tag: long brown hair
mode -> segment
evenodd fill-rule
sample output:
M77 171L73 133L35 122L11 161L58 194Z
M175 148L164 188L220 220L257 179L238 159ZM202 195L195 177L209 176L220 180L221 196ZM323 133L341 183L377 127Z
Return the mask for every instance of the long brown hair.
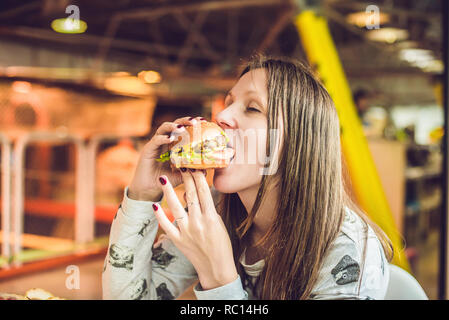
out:
M275 219L267 233L256 245L266 247L265 267L257 282L258 299L308 299L315 283L325 256L340 230L347 207L353 210L369 225L374 229L382 244L387 257L391 259L392 247L386 235L370 221L360 208L353 202L346 191L343 176L339 121L335 106L327 91L311 70L299 61L283 58L271 58L259 55L252 58L240 76L254 69L262 68L266 70L267 78L268 100L267 123L268 130L278 129L282 123L282 143L277 146L279 155L277 173L272 175L263 175L256 199L251 212L247 212L237 193L223 194L217 206L228 229L239 274L244 283L250 283L246 274L238 261L244 249L250 244L249 237L253 221L258 210L262 205L265 196L275 184L279 194ZM270 139L267 139L266 152L270 151Z

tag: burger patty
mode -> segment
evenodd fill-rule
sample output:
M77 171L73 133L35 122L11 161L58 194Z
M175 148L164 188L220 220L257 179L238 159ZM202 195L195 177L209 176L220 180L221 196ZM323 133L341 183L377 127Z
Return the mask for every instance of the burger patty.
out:
M226 146L226 141L225 137L221 136L218 136L212 139L207 139L203 142L199 142L193 145L192 146L191 150L195 153L199 154L211 152L216 150L220 148L225 148ZM175 151L178 155L180 155L184 152L189 150L186 150L182 147L181 147Z

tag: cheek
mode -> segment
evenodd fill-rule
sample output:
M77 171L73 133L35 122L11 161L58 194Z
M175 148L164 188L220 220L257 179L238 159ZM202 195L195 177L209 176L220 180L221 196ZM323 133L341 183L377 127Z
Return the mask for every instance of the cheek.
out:
M249 188L260 184L262 177L259 172L259 165L255 164L235 164L227 168L219 170L214 176L213 181L215 189L220 192L225 193L235 193Z
M258 186L262 180L262 176L264 164L268 162L267 157L271 156L266 153L266 131L261 130L258 134L257 139L249 143L240 144L236 149L236 155L234 160L228 168L216 170L214 176L214 186L217 191L224 193L234 193L253 187Z
M224 193L234 193L256 186L260 185L262 178L264 164L268 162L270 154L266 152L266 148L267 134L266 129L263 125L255 126L259 129L239 132L241 135L246 134L246 139L239 136L234 140L235 158L228 168L216 170L214 177L214 186L217 191Z

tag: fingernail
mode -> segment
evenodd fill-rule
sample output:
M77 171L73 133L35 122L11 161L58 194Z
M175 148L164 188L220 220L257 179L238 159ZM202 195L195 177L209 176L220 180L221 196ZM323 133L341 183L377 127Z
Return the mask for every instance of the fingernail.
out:
M181 124L177 125L177 128L182 128L183 126L184 125Z
M152 204L153 210L156 211L158 210L158 206L156 204Z
M196 124L196 120L195 117L191 117L190 116L189 121L193 123L191 124Z
M162 177L160 177L159 180L162 185L165 185L167 181L165 181L167 180Z
M183 172L186 172L187 170L187 169L182 167L179 169Z
M205 121L207 120L203 117L201 118L200 119L200 120Z
M196 170L197 169L189 168L190 172L195 172Z

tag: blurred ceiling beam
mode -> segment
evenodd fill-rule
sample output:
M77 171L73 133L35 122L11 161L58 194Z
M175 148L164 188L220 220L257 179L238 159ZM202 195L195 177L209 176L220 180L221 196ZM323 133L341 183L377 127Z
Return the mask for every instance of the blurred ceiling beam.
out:
M228 10L232 10L250 7L278 6L283 5L288 5L292 4L292 0L247 0L243 1L239 0L228 0L226 1L207 1L191 4L173 5L157 8L152 7L150 8L141 8L123 11L116 15L121 19L130 19L147 18L155 15L160 16L173 13L177 11L185 13L195 11L207 11Z
M112 17L109 22L104 36L101 39L98 46L96 58L93 68L97 70L103 69L103 63L108 52L110 48L120 24L119 18ZM168 51L164 47L164 52Z
M75 34L68 36L63 34L59 34L45 29L25 27L0 27L0 35L11 36L11 35L33 39L69 44L74 44L93 47L98 47L98 45L104 38L104 37L85 34ZM179 48L177 47L154 43L147 43L138 41L119 39L115 39L111 43L111 47L119 49L139 51L150 55L163 50L171 54L176 54L179 52ZM193 51L190 55L200 58L204 58L204 56L197 51Z
M269 48L274 41L275 41L277 37L283 30L292 20L295 14L296 14L292 7L289 7L283 11L280 15L275 24L271 27L266 35L262 41L257 48L257 52L262 52Z
M104 36L100 38L97 51L96 59L93 68L99 71L103 68L103 63L111 46L112 42L118 40L114 40L118 29L120 25L121 21L117 16L113 16L109 21ZM154 48L160 53L166 55L174 52L166 46L161 44L154 44ZM148 24L149 23L154 20L158 21L157 20L158 16L154 16L147 19ZM138 41L138 43L144 43L139 41Z
M386 43L376 42L368 40L365 36L365 32L361 29L347 22L345 17L333 8L329 6L323 6L323 14L330 20L338 24L346 30L351 33L357 36L365 43L369 45L378 49L382 49L388 46Z
M250 7L285 6L286 8L283 14L273 28L272 27L259 47L260 52L269 47L289 21L294 12L294 4L292 0L228 0L226 1L207 1L191 4L175 5L171 5L155 8L142 8L122 11L112 16L109 22L105 35L100 41L95 66L96 70L101 70L103 62L112 43L116 41L114 37L119 27L123 20L134 19L156 20L165 15L171 14L187 32L187 37L182 47L177 50L178 63L182 68L186 64L187 60L192 57L192 53L197 52L193 47L196 42L204 57L213 62L220 61L225 58L214 50L209 44L207 38L202 35L200 31L208 13L212 11L227 10L233 10ZM185 15L188 12L196 12L197 14L194 21L189 21ZM158 51L166 55L172 53L162 46L157 46ZM236 53L236 48L228 50L227 57L232 52ZM237 36L228 35L228 40L232 37L237 39ZM227 28L232 32L236 32L231 29Z
M163 43L164 41L164 36L162 32L161 31L159 24L160 24L159 20L155 20L154 22L152 21L147 21L148 23L148 30L151 37L158 43ZM168 54L170 53L163 49L165 48L159 48L161 49L160 51L161 55L166 56L170 55Z
M239 29L238 20L238 11L229 11L227 15L228 20L227 23L227 44L226 46L227 50L226 54L226 58L228 62L235 61L238 54L238 33Z
M70 4L68 0L56 0L58 1L52 0L44 0L42 1L38 1L41 8L41 14L44 16L48 16L59 13L64 12L65 12L65 8Z
M399 68L401 67L393 68L386 68L370 67L362 69L358 68L345 67L345 74L350 78L364 78L371 79L374 77L396 77L401 76L406 77L413 76L427 78L431 78L435 76L435 74L427 72L423 72L421 69L412 67L406 68Z
M181 12L177 12L173 15L178 22L187 32L187 36L185 41L179 52L178 57L178 63L182 69L190 56L192 50L195 43L199 46L199 48L206 56L212 60L219 60L223 58L222 56L213 50L209 44L207 39L201 34L201 29L206 19L208 12L206 11L199 11L193 21L191 21Z
M376 4L379 7L381 11L392 15L424 20L440 19L441 17L440 13L428 12L421 10L413 10L413 8L408 9L404 9L388 5ZM366 2L352 1L348 1L326 1L325 5L333 7L334 9L338 9L337 8L350 10L353 12L361 11L365 11L368 6L373 5L373 3ZM410 3L413 4L412 0Z
M41 7L42 5L41 1L37 1L29 3L16 7L9 10L4 11L0 13L0 20L3 20L12 18L16 16L25 12L37 9Z

